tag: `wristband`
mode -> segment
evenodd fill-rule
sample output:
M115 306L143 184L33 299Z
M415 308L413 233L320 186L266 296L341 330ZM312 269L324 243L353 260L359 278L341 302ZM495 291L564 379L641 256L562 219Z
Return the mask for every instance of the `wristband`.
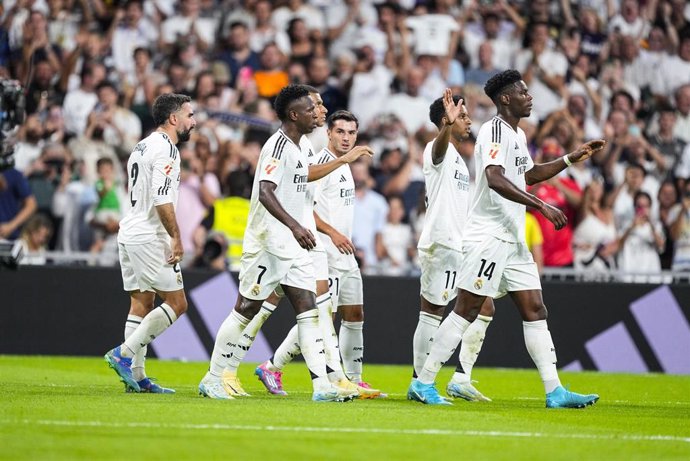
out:
M570 167L572 164L572 163L568 157L568 154L567 154L562 157L566 166L566 167Z

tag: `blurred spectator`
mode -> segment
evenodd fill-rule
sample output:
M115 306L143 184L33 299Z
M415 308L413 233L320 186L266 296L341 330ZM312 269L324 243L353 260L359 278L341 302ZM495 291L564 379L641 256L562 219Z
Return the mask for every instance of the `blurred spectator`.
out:
M403 122L407 133L414 134L419 130L429 125L428 118L428 114L430 102L420 95L420 91L425 79L425 74L423 69L417 66L413 66L408 70L405 78L404 91L390 96L386 99L380 110L382 114L393 114Z
M567 267L573 265L573 255L572 242L575 219L582 200L582 193L576 182L564 174L560 174L546 181L539 183L531 189L532 193L541 200L548 204L561 210L568 219L568 223L561 229L557 231L552 223L540 213L534 215L539 223L544 239L543 247L544 267ZM565 152L555 139L548 138L543 141L540 150L540 163L546 163L560 158Z
M50 220L45 216L39 213L32 216L27 220L23 227L19 237L24 255L20 262L21 265L45 265L47 261L45 254L47 246L53 231L53 226Z
M272 2L265 0L258 0L254 6L254 16L249 17L255 20L249 39L249 45L252 50L257 53L264 49L268 43L276 43L283 53L287 53L291 47L286 32L277 28L271 20L272 8Z
M629 163L625 169L625 175L624 182L617 186L611 194L607 196L607 204L611 205L613 210L616 229L620 233L629 227L635 216L634 198L637 192L644 191L651 197L656 197L657 193L657 189L651 190L649 183L645 184L646 180L646 174L645 170L641 165L634 163Z
M68 52L72 51L76 45L74 38L78 33L80 19L88 19L86 18L80 18L81 15L75 12L73 2L65 0L48 0L49 11L48 16L48 35L50 42L58 45L63 51ZM81 14L88 17L88 13Z
M93 211L93 217L89 223L94 230L93 242L90 248L91 253L101 253L99 260L101 265L113 265L117 263L118 259L117 233L119 229L119 222L122 217L122 202L125 196L123 185L116 180L113 160L108 157L97 160L97 171L98 179L95 184L98 200Z
M306 68L309 62L312 57L323 57L326 55L323 42L318 36L312 36L303 19L296 17L289 21L286 32L290 41L290 49L289 54L291 62L299 62Z
M619 267L623 273L632 274L624 276L623 280L627 282L648 283L660 283L660 276L653 277L646 274L659 274L661 267L659 255L664 249L664 234L660 223L652 218L651 211L652 201L650 195L643 191L638 191L634 197L634 207L635 213L633 221L625 228L619 239L620 252L618 257Z
M657 96L661 98L670 98L677 89L684 85L690 84L690 32L686 35L680 37L680 41L677 54L666 54L656 69L655 79L652 85L652 92Z
M378 13L374 6L380 9L384 7L385 3L380 3L373 5L369 2L358 0L344 0L336 2L330 2L325 13L327 32L327 37L329 41L329 55L333 57L337 56L343 52L356 46L357 42L364 36L368 34L376 33L376 24L378 17ZM380 41L384 41L383 36Z
M214 43L216 31L218 24L214 18L204 17L200 15L200 0L179 0L180 12L174 15L164 21L161 27L161 33L160 40L163 46L169 49L180 39L185 39L196 44L201 51L205 51Z
M690 271L690 183L686 183L683 189L680 202L673 206L669 212L666 223L670 226L670 230L671 236L674 242L674 249L672 267L673 271Z
M27 180L20 171L5 163L2 162L0 172L0 239L16 240L18 237L22 226L31 216L35 212L37 207L35 198L32 193Z
M392 196L388 198L388 210L387 219L381 233L382 237L377 243L377 255L380 261L380 273L387 275L397 276L409 274L411 262L414 258L415 248L415 243L413 236L412 229L409 224L403 222L405 211L401 197Z
M681 163L682 155L685 144L681 139L674 135L674 129L676 122L676 115L674 109L668 106L659 109L658 126L658 131L649 137L649 144L659 151L663 157L666 170L668 172L667 176L675 175L677 170Z
M478 53L478 65L471 68L465 73L465 79L468 84L474 84L483 88L487 81L494 75L501 71L493 64L493 46L489 41L485 41L479 46Z
M141 138L142 132L141 120L131 111L118 104L119 95L115 86L108 82L102 82L97 88L98 103L89 117L88 128L98 127L103 129L103 138L106 143L114 147L121 158L125 158L132 150ZM91 121L93 117L97 121Z
M463 39L463 45L469 56L469 67L477 68L480 64L479 57L479 49L482 43L490 43L493 50L493 66L500 71L514 67L514 57L519 49L519 42L522 38L525 22L511 7L507 6L507 2L501 2L501 4L510 17L517 22L512 23L512 33L501 32L508 27L501 27L501 18L496 12L488 12L481 15L480 21L476 21L472 24L467 24L460 32ZM476 2L471 2L465 14L470 16L475 15Z
M640 3L636 0L622 0L620 6L620 12L614 15L610 20L608 24L608 29L609 33L618 33L622 35L627 35L633 37L636 41L645 36L649 32L650 26L646 16L646 11L640 11Z
M390 84L394 75L388 68L376 63L373 48L368 45L355 51L357 60L354 69L354 73L351 80L349 94L349 108L359 120L362 131L366 131L369 125L389 97L390 91Z
M22 38L21 63L17 73L21 81L27 81L31 71L32 63L36 60L44 60L48 62L52 71L57 74L61 71L63 58L61 48L56 44L50 42L48 34L48 24L45 13L39 10L32 10L24 26L23 34Z
M269 43L260 54L260 68L254 72L253 79L256 83L257 90L260 97L267 98L271 98L278 94L280 90L289 83L289 76L285 69L284 63L285 57L279 49L274 43Z
M595 178L584 190L582 203L579 214L579 222L576 227L573 236L574 265L575 269L586 274L587 278L594 280L616 268L615 255L618 250L618 242L616 228L614 222L613 210L606 203L603 183Z
M148 49L154 45L158 39L157 29L143 14L143 0L127 0L123 8L117 9L109 30L108 42L110 46L115 68L120 76L132 74L135 69L135 58L134 53L137 48L143 48Z
M271 20L278 30L287 31L289 23L293 18L299 18L304 21L309 31L319 39L325 28L324 19L320 11L310 5L306 4L303 0L288 0L286 5L276 8L272 14Z
M228 243L226 255L228 259L231 270L239 270L243 239L248 217L252 184L247 176L238 171L228 174L223 185L223 196L214 201L213 206L208 209L208 213L201 223L202 231L195 232L195 242L205 241L207 235L210 231L223 233Z
M57 84L53 82L55 74L49 62L44 59L38 59L34 61L33 73L32 71L30 82L26 90L26 113L31 114L43 112L52 104L58 104L62 105L64 94L63 89Z
M660 186L658 194L658 219L662 226L664 235L665 243L664 249L660 256L662 269L666 270L671 269L674 251L674 240L671 229L671 223L669 218L675 205L679 203L676 187L672 180L666 180Z
M535 23L530 26L530 47L519 52L515 59L515 66L522 74L525 81L529 86L531 94L536 102L532 110L540 120L544 119L553 111L563 107L563 93L568 65L566 57L549 42L549 26L545 23Z
M179 217L180 234L183 247L189 256L197 254L195 250L194 233L206 214L206 210L213 205L215 200L220 197L220 185L216 177L213 173L206 171L207 165L188 146L181 151L181 179L179 187L179 197L176 212ZM183 259L183 265L192 263L192 257ZM197 138L198 143L203 138Z
M34 114L27 117L24 124L20 128L18 134L18 140L15 146L14 157L14 167L26 176L28 176L28 171L30 166L35 160L39 158L44 142L44 136L45 132L43 124L39 115Z
M347 107L347 101L346 97L339 88L330 84L329 79L331 71L329 62L326 58L320 57L313 57L309 62L307 67L308 83L317 89L323 100L324 105L330 114L336 111Z
M242 22L235 22L230 24L229 33L226 40L227 46L223 47L216 58L227 64L230 74L230 79L229 84L232 88L237 86L237 81L241 69L247 68L250 75L254 71L258 70L261 66L259 51L262 51L265 47L274 42L265 43L263 47L257 50L250 48L250 36L248 26Z
M68 91L65 97L63 105L63 111L65 122L65 128L67 132L73 135L80 136L84 134L86 130L89 115L98 102L98 97L96 91L97 87L103 82L106 76L106 69L102 64L95 62L85 64L81 73L81 85L77 89Z
M379 263L376 250L381 244L382 234L388 212L388 206L385 199L378 193L371 189L373 182L369 174L368 167L365 162L360 161L350 164L355 184L355 196L354 219L352 241L356 248L356 256L362 271L368 273L375 273Z

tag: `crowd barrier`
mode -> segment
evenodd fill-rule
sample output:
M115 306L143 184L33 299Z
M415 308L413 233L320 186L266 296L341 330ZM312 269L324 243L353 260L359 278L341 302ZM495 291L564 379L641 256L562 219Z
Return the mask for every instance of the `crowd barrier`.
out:
M543 281L544 300L549 312L549 325L557 350L559 367L570 370L594 370L638 373L650 371L690 375L690 285L683 283L665 285ZM0 354L20 354L97 356L121 342L129 300L122 287L118 268L58 267L20 267L17 271L0 270ZM187 270L183 275L189 302L189 312L152 343L148 355L166 359L206 361L209 357L217 329L234 305L237 295L236 274ZM419 312L419 280L412 278L371 277L364 277L365 303L365 363L411 364L412 338ZM477 366L529 368L533 366L524 346L521 320L510 298L496 300L496 314L487 332ZM264 327L247 357L247 361L262 361L270 356L294 323L294 311L284 300ZM449 364L455 364L458 358L454 356Z

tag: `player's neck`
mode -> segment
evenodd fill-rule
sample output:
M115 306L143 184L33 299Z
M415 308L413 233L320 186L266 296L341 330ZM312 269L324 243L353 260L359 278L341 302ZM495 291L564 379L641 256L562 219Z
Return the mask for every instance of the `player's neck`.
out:
M296 145L299 145L301 137L305 134L301 133L295 124L289 123L282 123L281 129L286 136Z
M510 126L512 127L514 131L517 131L519 120L520 122L520 117L518 117L506 112L498 112L497 117L504 121Z
M166 127L162 126L157 128L157 132L163 133L168 136L173 144L176 145L178 144L178 139L177 132L171 127Z

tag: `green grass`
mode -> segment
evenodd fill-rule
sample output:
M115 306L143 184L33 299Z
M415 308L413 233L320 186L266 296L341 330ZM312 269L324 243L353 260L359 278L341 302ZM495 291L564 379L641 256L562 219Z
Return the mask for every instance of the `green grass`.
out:
M161 459L298 460L403 460L414 459L445 460L573 460L600 459L611 460L690 459L690 377L649 374L561 373L561 379L575 390L600 393L600 402L584 410L545 410L543 390L536 370L475 369L480 391L493 398L492 403L470 403L458 400L453 407L431 407L404 400L409 379L410 367L365 365L366 378L391 394L388 399L334 403L311 403L310 384L302 362L288 366L284 380L289 397L268 396L253 375L253 364L242 365L240 373L244 386L254 396L230 401L214 401L197 396L196 387L206 368L207 364L148 361L146 368L164 384L178 389L175 395L125 394L117 378L102 359L0 356L0 459L16 460L21 459ZM445 368L438 378L443 388L452 371Z

